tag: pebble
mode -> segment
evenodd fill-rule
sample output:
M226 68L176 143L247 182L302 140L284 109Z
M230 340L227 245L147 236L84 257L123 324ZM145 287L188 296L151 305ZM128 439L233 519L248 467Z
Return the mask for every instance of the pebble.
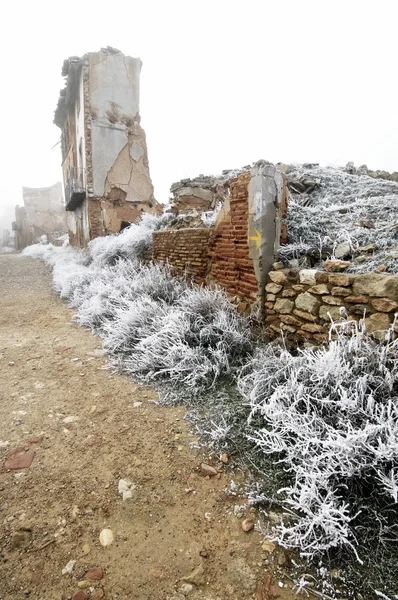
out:
M89 600L89 596L84 591L80 591L76 593L73 596L72 600Z
M224 453L223 453L220 458L221 462L225 464L227 464L229 460L228 454Z
M76 560L70 560L62 570L62 573L63 575L68 574L72 574L74 567L76 563Z
M86 579L94 581L98 581L102 579L104 575L102 568L98 567L93 567L88 570L86 574Z
M276 548L276 544L271 541L272 540L266 539L262 545L262 549L263 551L271 553L274 552L275 548Z
M192 592L194 586L188 583L185 583L181 585L180 592L185 596Z
M133 408L140 408L138 407L142 406L143 403L138 401L133 403Z
M88 544L84 544L82 547L82 549L83 555L87 555L90 551L90 546Z
M63 423L67 423L66 424L75 422L76 421L80 418L76 416L68 416L63 419Z
M253 520L249 519L245 519L241 524L243 531L247 532L251 531L254 527L254 523Z
M215 468L205 463L202 463L201 466L201 470L204 475L207 476L211 477L212 476L216 476L218 472Z
M8 366L14 366L15 364L15 362L14 361L10 361L8 364L10 365Z
M100 532L99 539L100 542L103 547L106 547L112 544L114 540L114 536L112 530L108 528L105 528Z
M104 591L101 589L99 589L94 592L95 593L91 596L91 600L102 600L104 597Z

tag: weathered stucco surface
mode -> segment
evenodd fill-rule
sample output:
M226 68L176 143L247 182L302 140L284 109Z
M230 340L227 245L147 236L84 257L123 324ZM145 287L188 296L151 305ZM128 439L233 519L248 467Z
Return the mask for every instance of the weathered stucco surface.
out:
M63 168L65 185L71 179L70 174L77 173L83 183L82 198L73 195L73 190L69 195L72 199L69 208L73 211L69 217L72 244L85 245L92 237L118 232L125 223L137 221L143 212L158 213L160 207L154 198L154 191L150 176L145 133L140 124L139 103L141 60L125 56L118 50L107 48L97 52L87 54L81 58L74 57L65 61L63 74L67 76L66 88L61 93L54 122L61 127L63 134Z
M23 197L24 207L17 206L15 211L16 235L16 248L21 249L39 240L42 235L46 235L50 241L55 242L57 237L68 231L62 188L62 184L59 182L52 186L41 188L23 188Z

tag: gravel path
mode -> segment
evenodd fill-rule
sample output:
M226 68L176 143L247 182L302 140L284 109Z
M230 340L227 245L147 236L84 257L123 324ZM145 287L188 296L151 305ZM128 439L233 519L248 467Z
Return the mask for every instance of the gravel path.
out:
M71 311L51 292L49 271L42 263L16 255L0 255L0 461L0 600L19 600L30 598L45 600L87 599L182 600L185 594L194 600L269 599L270 576L263 567L269 560L261 548L261 540L256 532L245 533L232 508L242 500L233 502L224 492L229 483L227 474L206 479L200 471L201 462L212 463L212 458L193 448L196 441L186 426L183 409L158 407L156 392L109 370L98 339L73 324ZM101 545L99 536L104 527L113 530L114 542L106 548ZM126 480L132 497L123 500L118 489L120 479ZM286 586L279 592L284 599L296 597ZM61 574L69 561L76 561L70 573ZM248 507L243 506L243 517L255 517Z

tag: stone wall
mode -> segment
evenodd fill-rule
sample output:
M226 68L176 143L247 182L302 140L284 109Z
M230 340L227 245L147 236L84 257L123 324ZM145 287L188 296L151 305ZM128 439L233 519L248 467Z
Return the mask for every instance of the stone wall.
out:
M318 343L326 340L332 319L337 322L343 314L348 319L358 321L365 316L365 329L379 339L383 339L386 331L394 321L394 315L398 308L398 276L372 273L357 275L319 271L311 269L297 270L283 268L283 263L274 263L274 269L268 274L268 282L265 288L266 294L266 330L272 338L283 332L297 341L311 340Z
M166 230L153 233L153 258L157 261L164 264L168 263L176 274L185 274L192 277L196 283L204 283L209 269L209 261L208 250L209 240L212 230L203 228L199 229L190 229Z

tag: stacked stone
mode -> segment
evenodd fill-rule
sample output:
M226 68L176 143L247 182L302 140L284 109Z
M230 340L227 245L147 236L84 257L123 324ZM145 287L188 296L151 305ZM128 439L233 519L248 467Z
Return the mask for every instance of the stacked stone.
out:
M201 228L196 229L189 228L185 229L171 230L173 229L158 231L153 234L153 259L164 264L168 263L176 274L186 274L193 277L194 281L198 283L204 283L209 269L208 246L211 233L211 229Z
M230 295L237 295L251 302L256 300L258 292L258 287L254 269L253 262L249 257L248 234L248 187L250 179L250 173L246 172L231 180L230 203L230 212L226 215L225 219L218 222L211 236L209 247L209 255L211 259L211 279L227 290Z
M366 330L380 340L384 339L386 331L394 321L394 316L398 308L398 276L375 273L356 275L318 271L311 269L297 270L285 269L283 263L274 263L273 270L269 274L269 281L265 287L266 295L265 307L267 311L266 321L268 334L273 338L282 331L299 339L320 342L325 341L332 321L338 321L342 316L342 308L349 319L357 321L365 316Z

